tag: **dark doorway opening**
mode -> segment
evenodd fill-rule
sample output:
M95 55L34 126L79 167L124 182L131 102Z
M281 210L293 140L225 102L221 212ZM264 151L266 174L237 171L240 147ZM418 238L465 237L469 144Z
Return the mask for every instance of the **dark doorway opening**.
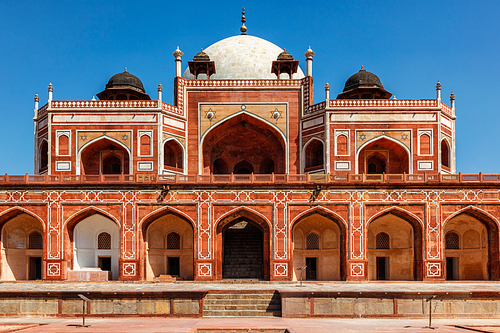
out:
M30 257L29 260L29 280L41 280L42 278L42 257Z
M306 257L306 280L317 280L317 258L315 257Z
M459 269L458 261L459 257L446 257L446 279L449 280L458 280L458 267Z
M111 271L111 257L98 257L98 266L101 270L106 271Z
M180 275L180 258L178 257L167 257L167 274L170 275L176 275L176 276Z
M376 264L377 276L377 280L386 280L389 278L388 269L388 257L377 257Z
M263 232L256 226L246 221L242 221L236 223L228 228L224 233L224 248L223 271L223 278L248 279L263 279Z

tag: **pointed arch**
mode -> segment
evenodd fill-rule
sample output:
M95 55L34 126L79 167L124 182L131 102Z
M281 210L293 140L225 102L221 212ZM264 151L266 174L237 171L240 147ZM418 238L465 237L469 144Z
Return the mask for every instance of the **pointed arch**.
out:
M413 269L410 272L413 280L423 280L423 260L424 246L425 242L424 237L425 224L423 222L416 214L397 206L392 206L375 214L365 222L365 246L368 256L370 251L368 244L368 238L371 224L384 216L391 215L395 216L408 223L411 227L413 235L412 244L413 242L413 251L412 255L413 259L408 258L407 264ZM389 234L393 232L385 228L383 231ZM391 253L387 253L388 259L391 255ZM386 276L384 279L390 277ZM390 250L392 252L392 246Z
M162 207L156 210L149 213L141 219L138 225L138 228L145 232L150 224L162 216L169 214L175 215L185 220L190 223L194 230L196 230L196 224L194 220L190 216L179 210L173 207L167 206L166 207Z
M177 172L183 172L186 168L186 153L184 145L182 144L180 140L174 137L170 137L163 141L162 146L162 154L161 152L162 160L162 164L163 168L168 167L178 169ZM174 156L167 161L166 151L168 148ZM177 170L169 170L175 172Z
M252 216L256 216L259 219L264 220L268 228L272 228L272 224L268 218L264 215L256 210L253 209L247 206L242 206L233 209L227 212L221 216L215 221L214 226L218 227L220 223L224 219L229 219L232 217L237 218L233 216L239 215L251 218Z
M443 138L441 141L440 147L441 153L441 165L451 169L451 146L447 138Z
M47 171L49 166L49 148L48 141L46 138L42 138L39 143L38 150L38 166L39 172Z
M184 279L192 280L194 277L194 261L196 257L197 237L195 221L190 216L175 208L167 206L154 210L141 219L138 225L139 245L141 252L146 254L140 258L141 266L139 270L143 279L151 280L163 274L177 275ZM169 235L174 233L178 235L179 248L173 248L168 246L168 241ZM172 260L175 261L175 270L171 267Z
M400 207L396 206L392 206L388 208L376 213L370 218L366 221L365 225L367 226L373 221L378 218L388 214L392 214L396 216L406 220L409 219L415 222L419 227L423 229L425 226L424 222L416 215L413 213Z
M451 220L463 214L467 215L479 221L485 227L487 232L488 256L488 260L486 268L487 274L488 274L487 279L492 280L500 280L500 244L499 235L500 225L498 219L488 212L476 206L471 205L461 209L447 217L443 223L441 231L444 234L446 227Z
M318 214L326 217L330 216L334 219L339 221L343 224L343 228L348 228L348 224L345 219L338 214L331 210L324 207L316 206L317 207L312 207L302 212L298 215L294 217L290 224L290 229L292 229L295 224L301 219L305 218L306 217L317 213Z
M215 275L217 279L223 279L223 269L225 257L225 249L226 235L230 228L240 222L246 222L255 228L259 229L261 233L258 241L262 240L261 258L259 254L259 260L262 259L262 276L265 280L269 280L270 276L270 260L271 248L270 250L272 225L270 222L264 215L249 207L243 206L231 210L218 218L214 224L216 237L215 251L216 259Z
M204 142L205 139L208 134L226 122L231 119L239 116L242 115L248 116L255 119L260 122L262 122L274 129L277 133L279 133L282 140L286 142L286 134L282 132L280 128L271 122L266 119L254 114L250 113L246 111L240 111L222 119L222 120L212 125L209 130L208 130L204 133L200 139L200 146L203 146Z
M315 137L311 137L304 146L303 149L304 171L307 172L316 170L324 168L326 159L325 154L326 151L325 146L325 142L319 138Z
M302 266L307 263L307 256L315 257L313 264L317 267L313 274L306 267L306 278L314 279L335 280L346 280L347 238L348 224L340 215L324 207L312 207L302 212L291 221L289 231L289 236L293 243L293 250L291 250L291 259L295 268ZM338 237L329 240L337 245L328 250L321 245L317 250L311 249L307 247L307 238L311 233L315 233L319 236L321 244L325 242L324 237L328 237L328 230ZM308 277L310 274L314 275L319 274L315 277ZM316 222L320 224L310 224L310 222ZM316 215L316 220L308 220L315 217ZM323 262L329 262L328 266ZM302 243L302 246L295 245ZM309 251L317 251L319 252L307 252Z
M365 161L369 156L362 157L361 154L372 147L376 148L378 140L382 143L386 140L386 145L395 144L395 148L391 149L391 147L386 147L382 144L381 146L386 152L393 157L391 159L397 158L401 161L398 165L399 170L403 169L404 171L406 168L408 173L411 173L413 169L412 164L412 159L413 159L411 151L405 144L398 140L384 134L369 140L361 145L356 151L356 156L355 160L357 173L366 173L367 167L365 167ZM394 166L390 167L390 160L386 173L396 173L392 170L394 169L398 170Z
M43 220L36 214L22 207L16 206L0 213L0 231L1 256L0 279L6 281L33 280L39 280L43 278L43 271L42 267L43 257L43 247L46 229ZM34 259L36 263L32 262L30 258Z
M241 160L245 159L253 165L253 169L260 172L259 167L267 157L273 161L275 172L280 174L288 172L288 153L287 149L288 142L286 136L277 126L262 118L255 115L242 111L225 118L217 123L212 125L202 136L200 140L200 146L203 148L198 151L200 173L213 173L214 169L214 162L218 159L222 157L227 164L229 172L234 169L234 165Z
M482 209L475 206L470 205L470 206L465 207L447 217L443 223L443 226L453 218L461 214L466 214L479 219L484 220L490 221L494 223L495 227L500 229L500 223L497 218L490 213Z
M121 230L121 224L119 220L108 212L107 211L95 206L89 206L73 214L66 219L63 223L63 228L68 228L72 227L82 220L92 215L97 214L101 215L110 219L116 223Z
M410 149L400 141L384 134L379 136L378 136L371 139L366 142L363 143L357 150L357 154L364 148L370 144L381 139L387 139L396 143L406 150L406 151L410 156L411 152Z
M16 206L11 208L10 208L0 213L0 229L2 228L5 223L15 217L24 213L34 218L41 223L44 234L45 234L46 227L45 222L41 217L27 209L20 206Z
M128 174L131 174L133 171L133 155L129 147L124 144L116 139L105 135L102 136L98 137L91 140L78 149L76 157L76 162L77 174L81 174L82 164L82 155L86 149L91 147L92 145L96 144L100 141L106 140L112 143L112 144L116 144L119 148L123 149L128 156L123 156L123 165L122 170L123 168L125 174L125 168L128 163ZM104 149L99 149L102 150Z

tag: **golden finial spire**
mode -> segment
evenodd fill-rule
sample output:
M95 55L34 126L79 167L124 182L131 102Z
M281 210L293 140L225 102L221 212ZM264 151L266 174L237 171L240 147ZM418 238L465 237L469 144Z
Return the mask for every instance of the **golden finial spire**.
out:
M241 35L247 35L246 30L247 32L247 29L245 25L246 20L245 17L245 9L243 6L242 11L242 20L241 18L242 25L240 29L241 33Z

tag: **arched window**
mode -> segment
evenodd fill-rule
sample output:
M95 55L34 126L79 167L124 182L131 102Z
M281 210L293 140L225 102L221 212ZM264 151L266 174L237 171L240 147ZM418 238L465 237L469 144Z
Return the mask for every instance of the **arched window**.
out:
M419 142L420 148L420 154L423 155L429 155L431 154L430 137L430 136L426 134L421 134L419 140L421 141Z
M459 243L459 236L457 233L453 232L449 232L446 236L445 240L446 246L445 244L446 249L458 249L460 248Z
M147 156L151 154L151 139L149 135L142 135L140 138L140 155L143 156Z
M111 249L111 236L110 234L106 232L103 232L98 235L98 249Z
M254 168L252 164L244 160L239 162L234 166L234 170L233 173L236 174L250 174L254 172Z
M213 164L213 174L228 174L228 167L226 162L223 158L219 158L215 160Z
M66 135L60 135L58 139L58 154L61 155L69 155L69 137Z
M306 249L319 249L319 235L313 232L311 233L309 233L306 237Z
M260 174L270 174L274 173L274 161L268 157L267 157L261 162L259 170Z
M108 154L103 160L103 174L120 174L122 173L122 169L121 160L119 157L114 154Z
M376 235L376 249L390 249L390 239L388 234L384 232L381 232Z
M386 172L386 157L381 154L377 152L377 153L373 154L368 158L367 163L367 173L370 174L381 174Z
M167 249L180 249L180 236L178 233L172 232L167 235Z
M171 141L166 142L164 146L164 167L183 169L183 152L182 148L178 142L174 140L169 140Z
M441 143L441 164L446 167L449 168L450 168L450 150L448 144L446 140L442 140Z
M337 135L337 155L348 155L348 145L347 136L343 135L339 135L338 137Z
M44 171L47 170L48 166L48 143L44 139L40 147L40 156L39 154L40 162L40 171Z
M324 160L323 143L318 140L314 139L306 146L305 157L305 167L306 171L314 170L323 168Z
M34 231L29 235L28 244L28 248L31 249L43 249L43 239L42 234L36 231Z

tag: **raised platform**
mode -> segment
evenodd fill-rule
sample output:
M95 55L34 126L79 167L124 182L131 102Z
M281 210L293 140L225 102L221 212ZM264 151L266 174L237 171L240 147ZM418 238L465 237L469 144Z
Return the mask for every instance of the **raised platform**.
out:
M216 304L222 308L240 310L232 313L221 311L220 316L244 316L245 312L239 308L235 308L234 295L255 294L274 294L273 301L281 299L281 317L386 317L424 318L428 316L429 304L427 300L434 296L432 303L433 316L437 318L500 318L500 282L456 282L436 283L414 282L366 282L362 283L336 282L297 283L285 282L280 283L264 282L224 281L217 283L183 282L164 283L152 282L146 283L126 282L88 283L68 282L0 282L0 316L81 316L82 301L77 294L82 294L90 299L87 309L87 315L98 317L129 316L146 316L203 317L206 310L209 316L218 315L209 299L218 298L213 296L227 294L228 304ZM274 305L270 304L269 310L276 314ZM258 313L249 316L260 316Z

